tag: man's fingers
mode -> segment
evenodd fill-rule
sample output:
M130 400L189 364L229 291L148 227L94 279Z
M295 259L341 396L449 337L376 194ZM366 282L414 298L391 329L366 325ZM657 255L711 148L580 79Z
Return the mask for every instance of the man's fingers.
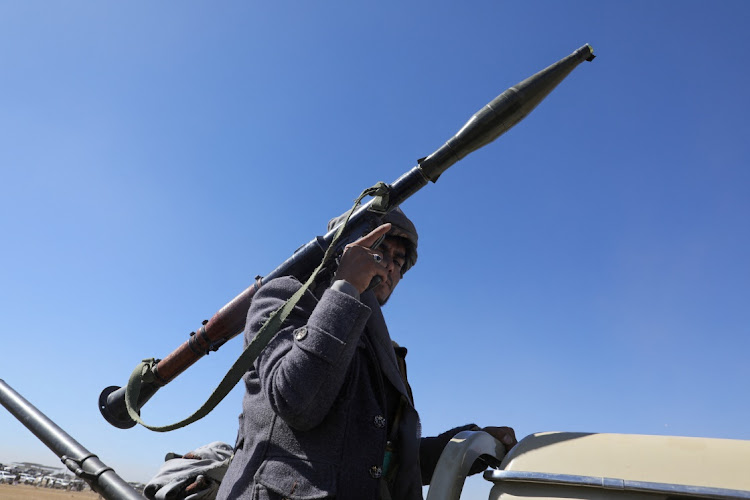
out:
M390 231L391 227L391 223L386 223L376 228L368 234L359 239L352 243L352 245L370 247L382 236L386 234Z
M496 439L500 441L508 447L508 449L516 445L517 443L515 433L513 429L509 427L497 427L492 426L481 429L490 434Z
M361 238L346 246L335 275L336 279L343 279L354 285L361 294L368 289L374 277L379 277L381 282L388 280L388 271L380 254L376 253L371 247L391 229L391 224L387 223L380 226Z

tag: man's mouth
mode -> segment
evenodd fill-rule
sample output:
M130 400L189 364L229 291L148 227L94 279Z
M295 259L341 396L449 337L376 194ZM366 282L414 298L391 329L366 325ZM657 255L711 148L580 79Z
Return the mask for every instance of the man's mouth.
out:
M393 283L391 278L387 278L384 280L380 282L382 283L379 283L378 287L382 286L387 288L387 292L389 293L392 291Z

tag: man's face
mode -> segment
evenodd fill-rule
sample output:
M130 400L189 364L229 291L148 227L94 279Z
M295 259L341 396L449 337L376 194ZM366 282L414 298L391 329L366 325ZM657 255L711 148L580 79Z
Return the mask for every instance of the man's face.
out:
M383 306L401 279L401 270L405 262L406 254L406 248L402 238L387 236L385 239L375 251L383 258L382 263L386 266L388 273L387 279L383 281L377 286L373 290L378 301Z

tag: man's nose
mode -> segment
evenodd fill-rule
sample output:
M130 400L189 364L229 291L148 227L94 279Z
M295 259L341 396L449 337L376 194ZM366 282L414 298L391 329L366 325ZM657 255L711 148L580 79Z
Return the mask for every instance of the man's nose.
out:
M387 272L392 273L395 269L395 263L394 259L390 256L388 255L384 255L384 259L386 266Z

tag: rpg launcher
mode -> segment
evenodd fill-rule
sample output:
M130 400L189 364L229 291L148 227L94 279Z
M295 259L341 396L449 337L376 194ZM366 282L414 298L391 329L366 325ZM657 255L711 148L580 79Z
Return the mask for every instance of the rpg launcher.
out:
M431 181L436 182L442 173L459 160L496 139L524 118L574 69L583 61L591 61L595 57L591 46L585 45L573 53L505 91L473 115L456 134L432 154L418 161L417 165L386 187L386 193L364 204L352 214L348 225L336 245L341 248L365 234L372 227L373 218L391 211ZM148 379L142 383L137 401L137 412L160 389L201 358L241 332L254 294L264 283L278 277L292 275L304 281L320 262L326 250L331 245L337 227L326 234L315 238L300 248L289 258L263 278L259 276L254 283L224 306L190 336L188 340L154 366ZM125 387L112 386L104 389L99 398L100 411L107 421L118 428L129 428L137 424L128 414L125 401Z

